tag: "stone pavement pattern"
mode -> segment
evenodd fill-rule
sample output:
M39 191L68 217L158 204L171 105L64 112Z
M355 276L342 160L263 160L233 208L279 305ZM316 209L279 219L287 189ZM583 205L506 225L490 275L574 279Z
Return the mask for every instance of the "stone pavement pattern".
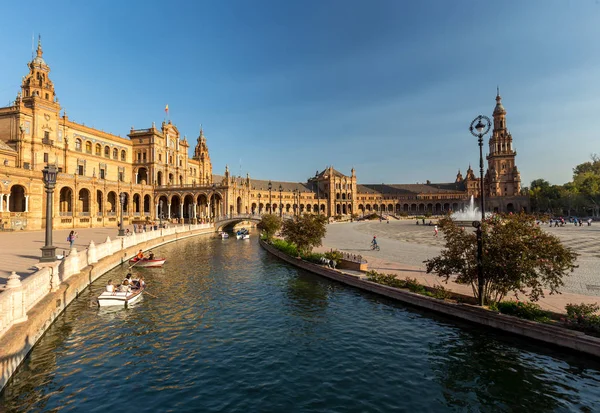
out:
M45 242L45 231L16 231L14 232L0 232L0 288L2 288L11 272L15 271L22 279L36 271L34 266L38 263L41 256L41 252L40 248L44 246ZM78 235L74 243L74 247L79 251L86 249L92 240L97 244L105 241L108 236L112 239L117 238L118 228L94 228L76 229ZM68 255L69 249L69 243L66 239L71 230L55 230L53 233L53 244L57 247L56 251L57 255ZM125 231L128 227L133 232L133 226L125 226Z
M353 254L361 255L368 260L370 269L386 273L396 273L401 278L409 277L416 278L425 285L433 286L441 283L441 279L433 274L426 274L423 261L439 254L444 242L441 232L438 237L434 237L434 226L416 225L416 220L390 220L389 224L384 221L368 221L329 225L322 246L316 251L326 251L333 248ZM600 265L600 225L579 227L570 226L544 229L558 236L564 243L580 254L577 261L578 267L565 281L565 285L562 290L563 294L547 296L539 302L542 307L554 311L564 312L564 306L568 303L589 303L600 302L600 275L597 269ZM462 294L473 295L470 286L460 285L450 281L445 287ZM381 251L370 250L370 242L376 234Z

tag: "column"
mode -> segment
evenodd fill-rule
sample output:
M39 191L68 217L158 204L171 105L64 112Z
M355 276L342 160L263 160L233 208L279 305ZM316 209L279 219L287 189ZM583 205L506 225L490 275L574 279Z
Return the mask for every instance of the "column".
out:
M0 212L1 212L5 211L3 210L3 206L4 202L3 203L4 198L4 194L0 194Z
M159 203L156 203L155 206L155 219L158 219L159 215Z
M182 201L180 204L179 218L180 217L182 223L183 223L184 215L184 205Z
M169 203L167 204L168 208L168 214L167 219L170 219L171 217L171 203Z
M197 203L193 203L193 213L191 218L194 219L198 218L197 217Z
M23 212L29 212L28 209L28 201L29 195L25 195L25 211Z
M10 194L6 194L6 212L10 212L9 205Z

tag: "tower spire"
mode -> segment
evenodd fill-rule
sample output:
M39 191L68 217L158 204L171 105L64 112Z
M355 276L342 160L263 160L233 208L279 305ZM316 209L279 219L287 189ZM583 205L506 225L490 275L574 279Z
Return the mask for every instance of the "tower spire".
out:
M38 37L37 55L38 57L42 57L43 52L42 49L41 38L41 34L39 34Z

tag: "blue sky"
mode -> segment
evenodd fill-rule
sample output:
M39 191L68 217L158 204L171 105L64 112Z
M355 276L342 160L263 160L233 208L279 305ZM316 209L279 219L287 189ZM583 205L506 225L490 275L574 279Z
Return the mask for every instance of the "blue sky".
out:
M215 173L223 173L226 163L232 172L260 179L302 181L330 164L347 174L354 165L360 183L453 182L457 170L478 165L478 145L467 129L472 119L481 113L491 117L499 84L524 184L541 177L559 185L571 179L573 167L599 152L600 110L600 2L593 0L465 1L336 0L232 1L90 1L28 2L26 8L15 1L3 5L2 44L0 48L0 105L4 106L15 97L31 56L32 33L41 33L44 52L59 99L71 119L124 137L132 126L142 129L163 121L165 104L169 104L171 120L193 145L203 123Z

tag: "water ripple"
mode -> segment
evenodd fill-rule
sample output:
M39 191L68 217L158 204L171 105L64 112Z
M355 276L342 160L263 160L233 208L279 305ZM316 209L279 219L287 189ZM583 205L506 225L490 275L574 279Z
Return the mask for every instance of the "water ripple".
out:
M108 278L119 279L125 270L119 267L100 279L64 312L39 343L0 397L0 411L63 411L210 412L283 411L287 412L496 411L594 411L599 404L600 366L597 362L541 348L528 342L410 308L297 270L266 254L253 242L197 238L161 247L154 252L170 258L162 269L136 269L145 276L154 299L147 294L139 304L127 309L98 309L93 303Z

